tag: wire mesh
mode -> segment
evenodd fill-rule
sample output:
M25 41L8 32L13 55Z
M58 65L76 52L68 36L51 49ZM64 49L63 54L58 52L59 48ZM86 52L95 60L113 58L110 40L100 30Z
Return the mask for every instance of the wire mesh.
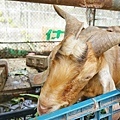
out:
M0 1L0 50L8 49L8 51L11 49L19 50L32 51L42 51L46 50L47 51L52 50L52 48L59 43L55 41L60 41L64 38L65 24L65 20L58 16L56 12L54 10L53 5L48 4L32 3L25 2L9 1L4 0ZM119 21L120 16L120 12L116 11L103 10L97 9L96 12L95 21L95 25L98 26L108 26L119 25L120 23L120 19ZM88 26L87 20L86 19L87 17L92 17L87 15L89 14L94 14L88 12L88 14L86 13L86 8L75 7L69 6L59 6L67 12L71 14L81 21L85 23L85 27ZM4 57L6 56L4 56L0 54L0 58ZM53 43L48 42L53 40ZM13 42L10 45L9 42ZM90 20L93 21L93 20L94 19Z
M120 12L118 11L104 10L97 9L96 12L96 16L95 20L96 18L95 25L98 26L120 26Z

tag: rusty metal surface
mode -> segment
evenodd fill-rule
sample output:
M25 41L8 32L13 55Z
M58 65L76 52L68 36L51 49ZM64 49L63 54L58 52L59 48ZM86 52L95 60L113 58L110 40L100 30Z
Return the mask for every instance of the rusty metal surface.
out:
M10 1L19 1L28 2L41 3L50 4L65 5L72 6L83 7L96 8L100 9L113 10L118 10L119 12L120 8L120 0L7 0Z

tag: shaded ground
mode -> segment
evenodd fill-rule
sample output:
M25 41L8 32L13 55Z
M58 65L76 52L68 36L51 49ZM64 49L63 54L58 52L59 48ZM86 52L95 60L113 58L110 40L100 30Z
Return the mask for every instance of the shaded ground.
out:
M7 61L8 65L8 69L9 75L5 85L4 90L9 90L16 89L27 88L31 87L33 82L32 81L33 76L38 73L36 69L26 66L26 58L17 58L13 59L3 59Z
M19 95L19 94L24 93L24 94L27 93L35 93L36 89L37 88L35 87L40 88L40 86L37 86L33 84L33 79L34 75L38 73L39 72L35 69L31 67L26 66L26 58L16 58L14 59L4 59L2 60L6 60L8 64L8 78L2 91L0 91L0 103L7 100Z

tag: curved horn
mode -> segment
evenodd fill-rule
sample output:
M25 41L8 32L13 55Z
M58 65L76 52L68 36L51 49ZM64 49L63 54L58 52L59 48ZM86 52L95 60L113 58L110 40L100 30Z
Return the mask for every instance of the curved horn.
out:
M91 42L96 55L98 57L103 53L112 47L120 43L120 33L113 32L109 32L104 30L101 30L97 32L90 38L90 42Z
M77 38L79 34L83 28L83 22L81 22L71 15L59 8L58 6L54 5L54 8L55 10L58 14L59 15L66 20L65 34L65 36L66 36L72 33L73 35L74 33Z

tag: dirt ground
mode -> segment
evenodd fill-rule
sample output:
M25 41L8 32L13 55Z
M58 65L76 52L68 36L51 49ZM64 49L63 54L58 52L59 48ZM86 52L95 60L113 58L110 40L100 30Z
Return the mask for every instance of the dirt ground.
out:
M38 73L36 69L26 66L26 58L15 58L13 59L2 59L6 61L7 61L8 65L8 71L11 72L19 69L23 69L26 68L29 72L34 73L32 74Z

